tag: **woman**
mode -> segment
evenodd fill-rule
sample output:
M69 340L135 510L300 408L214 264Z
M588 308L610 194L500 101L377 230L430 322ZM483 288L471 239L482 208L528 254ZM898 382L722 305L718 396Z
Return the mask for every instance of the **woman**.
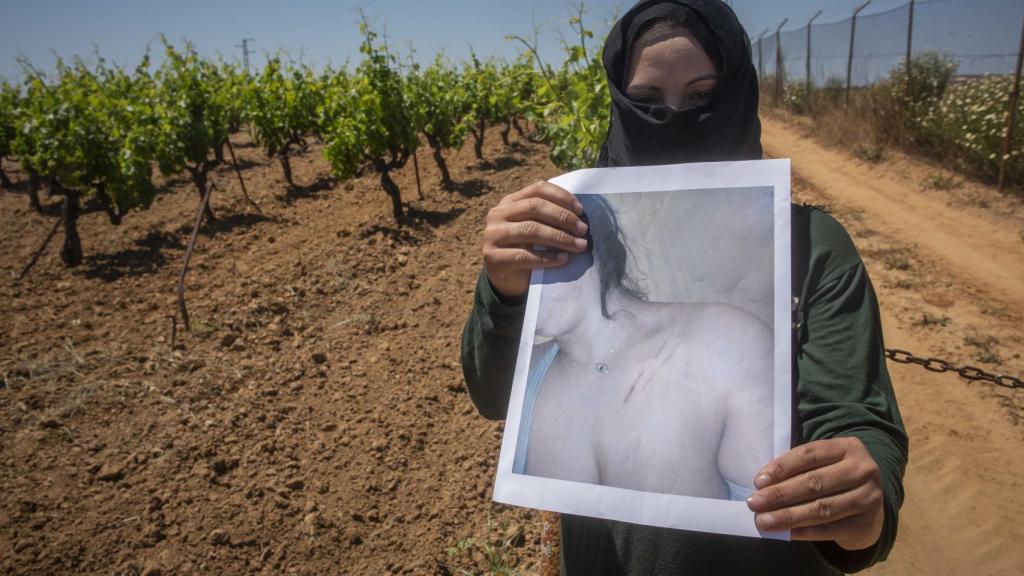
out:
M902 477L907 457L907 441L886 368L877 303L868 275L848 235L836 221L818 210L794 206L792 214L794 315L794 448L764 465L752 479L756 490L747 501L761 530L791 530L793 541L786 543L662 529L572 516L562 516L562 561L565 574L830 574L860 570L886 558L895 537L898 513L903 498ZM657 163L757 159L761 157L757 80L747 35L729 7L717 0L644 1L637 3L613 26L602 54L613 102L611 126L599 161L600 166L648 165ZM583 207L569 192L541 181L508 195L488 214L483 241L484 268L478 279L474 306L463 333L462 361L469 391L480 412L488 418L503 418L507 408L531 267L556 268L587 247ZM545 245L556 250L533 252L533 245Z
M549 339L534 348L513 472L644 491L718 499L743 499L750 495L755 472L772 454L771 401L772 335L766 324L749 312L726 304L687 302L649 302L627 270L628 249L615 211L603 196L583 194L576 197L582 202L589 227L588 250L563 266L545 272L535 335ZM620 200L628 206L643 195L627 195Z

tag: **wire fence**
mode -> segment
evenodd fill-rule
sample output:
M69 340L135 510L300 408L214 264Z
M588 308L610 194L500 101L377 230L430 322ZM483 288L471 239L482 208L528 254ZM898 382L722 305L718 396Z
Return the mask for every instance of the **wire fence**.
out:
M881 12L867 13L872 0L868 0L856 8L848 19L836 22L815 24L821 10L817 11L801 29L783 31L790 18L785 19L774 29L765 29L752 43L752 55L761 80L771 80L776 101L782 101L787 84L803 85L809 100L812 87L845 88L845 106L849 106L851 87L863 87L878 83L898 68L906 67L906 94L910 94L914 56L924 53L937 53L956 64L956 77L1011 77L1005 122L998 137L1003 145L972 143L977 134L968 133L966 125L960 127L964 133L942 136L977 157L981 150L998 164L998 187L1001 192L1006 185L1008 164L1019 152L1012 147L1021 89L1021 68L1024 61L1024 0L909 0L907 4ZM987 120L976 118L967 123L982 125ZM988 164L984 158L974 158L974 164ZM975 109L985 105L975 101Z
M1024 12L1024 3L1020 0L917 0L883 12L870 13L870 3L860 6L857 15L838 22L816 23L817 15L799 29L780 30L797 23L787 19L780 26L767 29L751 40L755 63L761 76L781 77L788 81L807 80L809 75L812 86L822 86L833 78L858 88L878 82L910 55L935 51L954 59L958 64L957 75L965 76L1014 74Z

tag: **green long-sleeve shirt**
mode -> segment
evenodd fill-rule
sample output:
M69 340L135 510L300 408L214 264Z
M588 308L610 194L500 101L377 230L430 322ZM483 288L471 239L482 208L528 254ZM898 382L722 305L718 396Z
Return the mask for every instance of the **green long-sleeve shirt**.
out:
M885 363L883 339L876 297L864 265L847 233L837 221L817 208L792 206L793 292L800 302L794 321L793 400L793 444L841 436L859 437L880 467L884 497L884 527L877 545L863 551L846 551L834 543L784 542L657 528L613 521L562 515L562 572L567 575L818 574L858 571L886 558L895 538L899 511L903 498L902 478L908 455L908 443ZM474 294L474 306L463 331L461 359L469 393L479 412L489 419L504 419L508 406L525 307L523 300L508 302L498 298L482 270Z

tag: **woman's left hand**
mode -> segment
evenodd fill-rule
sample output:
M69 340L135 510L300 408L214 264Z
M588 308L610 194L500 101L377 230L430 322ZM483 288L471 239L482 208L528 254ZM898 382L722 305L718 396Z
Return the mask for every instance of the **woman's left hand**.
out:
M883 494L878 466L859 438L845 437L815 441L794 448L774 459L759 472L754 481L757 491L748 498L748 506L756 513L755 520L760 531L790 531L792 540L833 541L847 550L863 549L874 545L880 536L883 523Z

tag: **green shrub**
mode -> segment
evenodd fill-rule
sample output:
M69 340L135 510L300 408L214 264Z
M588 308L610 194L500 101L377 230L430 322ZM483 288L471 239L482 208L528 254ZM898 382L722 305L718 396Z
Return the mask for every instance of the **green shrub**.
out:
M907 68L904 60L890 72L885 81L892 89L893 96L905 101L912 105L921 104L925 105L941 100L954 77L958 66L956 60L949 56L935 52L926 52L912 57L910 69L910 82L907 81Z
M939 172L937 173L933 173L926 177L922 185L925 190L949 190L959 185L959 181L952 175Z
M827 79L824 86L820 89L820 98L821 104L830 107L834 107L842 105L845 93L845 82L841 77L832 76Z
M1006 122L1012 78L1008 76L990 76L953 82L939 101L910 120L913 133L917 143L931 150L935 156L957 163L961 169L992 181L998 175L1006 129ZM1019 185L1024 182L1024 131L1018 127L1015 142L1007 157L1006 173L1007 181ZM1017 117L1024 118L1024 101L1018 102Z
M784 106L793 113L800 114L805 114L809 112L808 106L810 95L808 92L808 87L805 81L791 81L786 83L784 90Z
M854 149L854 155L863 161L870 163L879 163L884 159L885 149L883 145L879 144L873 145L857 145Z

